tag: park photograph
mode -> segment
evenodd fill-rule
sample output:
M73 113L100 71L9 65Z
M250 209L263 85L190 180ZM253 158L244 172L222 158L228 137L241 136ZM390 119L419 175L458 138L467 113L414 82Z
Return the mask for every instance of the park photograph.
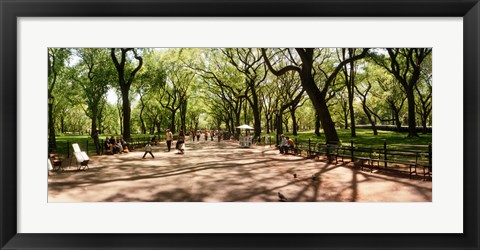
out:
M432 48L357 48L331 47L307 48L255 47L138 47L134 48L80 47L48 47L48 62L48 126L47 197L49 203L106 202L368 202L432 202L433 191L432 154Z

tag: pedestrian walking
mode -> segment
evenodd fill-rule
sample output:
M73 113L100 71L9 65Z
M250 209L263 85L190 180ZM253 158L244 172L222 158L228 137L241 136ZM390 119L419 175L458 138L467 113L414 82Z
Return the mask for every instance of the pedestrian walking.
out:
M173 135L171 131L169 130L171 129L167 129L166 132L166 137L167 149L169 153L171 149L171 145L173 140Z
M184 152L185 136L182 129L181 131L180 129L179 133L178 140L177 138L176 148L178 151L177 153L181 154L185 153Z

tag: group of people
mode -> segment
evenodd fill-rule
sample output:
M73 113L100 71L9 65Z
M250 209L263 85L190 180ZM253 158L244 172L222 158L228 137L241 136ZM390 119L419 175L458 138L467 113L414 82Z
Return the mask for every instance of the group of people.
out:
M204 140L206 141L209 139L212 141L214 141L214 137L217 136L218 143L219 141L220 143L223 134L221 131L217 130L212 130L208 131L208 130L203 131L199 130L195 131L196 130L192 130L190 133L191 137L192 135L192 140L195 141L195 139L199 142L202 135L204 136Z
M105 150L113 154L118 154L127 153L131 150L130 148L130 144L123 139L123 137L119 137L115 138L114 136L109 137L107 136L104 143ZM185 135L183 131L184 130L180 130L175 147L178 150L177 153L183 154L185 147ZM146 144L144 149L145 153L142 158L145 158L146 155L149 154L154 158L152 151L152 144L157 145L156 135L151 141ZM167 151L170 152L171 150L173 139L173 135L169 128L166 131L166 135ZM92 136L95 140L95 135L98 141L98 130L96 130Z
M288 137L286 137L282 134L281 133L280 140L281 138L280 143L278 146L279 150L281 154L285 154L289 152L287 151L292 148L294 148L295 144L293 140Z
M183 131L184 130L180 130L178 135L177 142L175 146L177 150L177 153L182 154L184 154L185 135ZM171 129L167 129L166 132L166 137L167 151L170 153L173 140L173 133L169 130ZM155 158L152 152L152 147L150 143L147 143L145 147L145 152L142 158L145 159L146 155L149 154L154 158Z
M105 140L105 149L115 154L128 153L129 151L129 143L124 140L121 136L116 138L112 135L109 139L108 135ZM287 154L289 149L294 148L295 144L293 140L281 134L280 138L280 142L278 148L281 154ZM221 132L217 131L205 131L203 132L199 130L197 131L192 131L191 134L194 142L196 137L198 142L202 133L207 141L209 136L213 142L215 134L218 138L219 143L221 139ZM184 130L180 130L175 147L177 149L177 153L184 154L185 144L185 135L183 131ZM167 151L170 152L173 140L173 135L169 128L166 131L166 137ZM152 147L150 142L147 142L145 148L145 152L142 158L145 159L146 155L149 154L154 158L155 158L152 152ZM152 139L152 143L157 141Z
M128 153L129 151L129 143L127 142L121 137L115 139L114 135L109 138L108 135L105 140L105 149L108 151L112 152L113 154L124 153Z

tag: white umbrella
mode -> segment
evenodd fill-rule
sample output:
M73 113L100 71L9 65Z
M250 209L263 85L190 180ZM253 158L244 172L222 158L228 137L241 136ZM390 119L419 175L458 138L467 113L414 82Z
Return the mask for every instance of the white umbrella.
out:
M239 126L236 128L243 129L248 129L253 130L254 128L248 125L244 124L244 125Z

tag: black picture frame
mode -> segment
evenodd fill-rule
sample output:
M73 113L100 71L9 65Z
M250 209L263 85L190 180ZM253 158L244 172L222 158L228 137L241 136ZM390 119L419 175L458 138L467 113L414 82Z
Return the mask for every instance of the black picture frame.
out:
M0 249L7 249L214 249L372 249L438 249L479 249L479 218L478 201L479 193L478 154L479 72L479 14L480 8L477 0L428 0L412 1L390 0L308 0L294 1L278 0L246 1L222 0L184 0L180 1L168 0L159 1L147 0L137 2L133 0L102 0L98 1L70 0L59 1L43 0L23 0L15 1L0 0L1 31L0 107ZM375 17L389 16L410 17L463 17L464 51L464 126L463 130L464 146L463 165L464 180L464 234L458 234L21 234L17 233L17 108L17 17L59 17L62 16L74 17L93 16L117 17L132 16L240 16L251 17L255 16L280 17L286 16ZM455 165L448 171L455 171Z

